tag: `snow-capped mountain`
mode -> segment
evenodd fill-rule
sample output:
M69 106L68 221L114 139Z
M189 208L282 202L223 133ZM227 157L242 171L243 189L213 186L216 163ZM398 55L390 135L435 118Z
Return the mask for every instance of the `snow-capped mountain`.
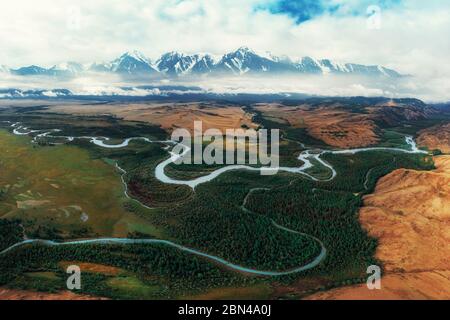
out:
M377 76L381 75L389 77L400 77L401 75L397 72L394 70L389 69L382 66L366 66L358 64L354 64L348 63L349 64L345 64L346 69L348 73L350 73L373 76Z
M89 71L94 72L104 73L109 72L113 72L113 67L112 63L100 63L94 62L88 69Z
M342 64L334 63L328 59L316 60L310 57L304 57L296 64L296 68L302 73L319 74L349 74L367 76L382 76L396 78L402 75L395 71L378 65L374 66L368 66L357 64L348 63L346 64Z
M350 63L344 64L335 63L328 59L319 60L309 57L305 57L294 63L288 56L275 57L269 53L265 55L259 55L252 50L246 47L242 47L235 51L227 54L220 59L215 59L210 55L186 55L176 52L172 52L164 54L157 61L155 67L159 72L169 76L197 75L206 74L231 74L235 75L252 74L284 74L288 73L317 74L350 74L367 76L398 77L402 77L399 73L393 70L380 66L368 66Z
M16 69L11 70L12 73L16 75L24 76L35 75L51 75L51 74L48 69L43 68L38 66L32 65L31 66L23 67Z
M303 73L318 74L323 73L323 70L320 63L316 60L310 57L303 57L298 63L294 64L296 69L301 72Z
M156 71L151 64L150 60L140 53L136 51L130 53L129 52L124 54L119 58L112 62L113 69L112 70L113 72L125 74L144 74L149 73L149 74L158 72Z
M95 63L90 66L89 71L98 72L109 72L121 74L126 75L143 75L147 74L151 75L159 73L153 66L150 60L146 56L141 53L137 51L132 52L127 52L122 55L118 58L110 62L104 63Z
M180 75L188 73L197 63L201 57L198 55L186 55L176 52L168 52L170 53L163 54L160 59L156 63L156 67L161 73L169 75Z
M19 69L14 69L10 71L13 74L23 76L49 76L66 77L75 76L83 72L84 70L82 65L75 62L68 62L66 63L62 63L54 66L48 69L33 65L32 66L17 68Z
M57 76L75 76L78 74L82 73L84 70L83 65L80 64L75 62L65 62L67 63L62 63L54 66L48 70L52 75Z
M198 54L186 55L182 53L174 52L164 53L154 64L141 53L135 51L126 53L111 62L103 63L95 63L86 68L76 62L70 62L57 65L48 69L37 66L32 66L11 70L13 74L24 76L33 75L66 76L73 77L85 72L115 73L121 75L144 76L177 77L192 75L224 75L265 74L269 75L288 74L309 74L324 75L328 74L357 75L372 77L384 77L395 78L403 76L391 69L376 65L369 66L351 63L341 64L333 62L328 59L317 60L310 57L304 57L297 61L292 60L286 56L276 57L269 53L261 55L246 47L241 47L235 51L224 55L220 59L214 58L208 54ZM0 71L10 70L6 67L0 67Z
M216 61L211 55L207 54L200 57L199 57L198 61L192 66L191 71L192 74L208 74L214 71L214 68L216 64Z
M322 72L327 73L344 73L349 72L349 71L346 66L341 64L335 63L331 61L328 59L324 59L319 61L320 66L322 70Z
M282 61L277 61L260 56L250 49L246 47L240 47L237 51L224 55L222 59L214 67L214 71L220 72L237 74L256 73L274 73L290 71L295 71L294 67L290 64Z

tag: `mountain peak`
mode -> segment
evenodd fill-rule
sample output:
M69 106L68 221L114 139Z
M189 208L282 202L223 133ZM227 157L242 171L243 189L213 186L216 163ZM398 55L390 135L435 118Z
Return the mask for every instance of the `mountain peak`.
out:
M246 46L243 46L239 48L234 52L237 53L238 53L244 56L247 54L255 54L255 52L253 50Z
M51 69L55 70L68 71L68 70L73 71L78 70L76 71L81 71L82 69L82 65L76 62L69 61L67 62L60 63L52 67Z
M122 74L131 75L139 74L140 75L148 74L150 75L156 72L156 71L151 64L150 60L144 55L138 51L134 50L125 53L119 58L113 61L112 63L104 65L106 69L109 69L114 72Z
M253 50L246 46L241 46L241 47L237 49L237 51L248 52L253 52Z
M168 75L176 75L185 74L191 71L192 68L198 63L200 59L200 55L185 55L178 52L173 51L163 54L156 64L157 69L161 72Z
M145 55L140 52L136 50L132 50L134 51L129 51L124 53L120 58L122 59L127 58L127 57L132 58L136 60L148 63L150 61Z
M166 53L165 53L161 56L164 57L181 57L185 55L176 51L171 51Z

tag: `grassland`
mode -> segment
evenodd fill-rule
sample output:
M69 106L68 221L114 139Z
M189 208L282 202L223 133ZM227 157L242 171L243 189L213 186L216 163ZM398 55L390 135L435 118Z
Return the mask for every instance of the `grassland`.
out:
M100 236L125 236L131 231L157 232L147 223L124 208L124 204L127 200L123 191L124 187L121 182L117 170L112 166L99 159L92 159L87 151L74 146L41 147L31 144L29 137L22 137L11 135L4 130L0 130L0 147L2 154L0 161L2 172L0 176L0 187L2 200L0 207L0 218L19 219L23 222L26 236L33 238L74 238Z

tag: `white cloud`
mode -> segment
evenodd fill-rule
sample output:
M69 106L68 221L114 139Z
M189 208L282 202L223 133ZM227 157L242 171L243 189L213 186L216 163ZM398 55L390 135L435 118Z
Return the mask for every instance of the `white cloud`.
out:
M0 12L0 63L15 67L30 64L50 65L69 60L75 60L83 63L110 60L125 51L137 49L154 58L164 52L174 50L188 52L208 52L219 54L235 49L243 44L262 52L271 51L276 54L285 54L295 57L308 55L319 58L329 58L344 62L352 62L368 64L381 64L415 76L412 80L422 87L425 82L434 84L441 91L440 97L450 90L449 78L450 66L448 59L450 52L450 5L439 1L424 2L416 0L411 0L392 10L381 11L381 29L368 29L365 17L344 15L335 16L325 15L298 25L286 15L275 15L265 11L254 11L255 5L269 0L130 0L126 1L112 0L81 0L76 2L69 0L41 0L37 3L31 0L16 0L3 3ZM334 0L336 4L344 0ZM352 0L346 2L348 7ZM344 7L341 11L349 10Z

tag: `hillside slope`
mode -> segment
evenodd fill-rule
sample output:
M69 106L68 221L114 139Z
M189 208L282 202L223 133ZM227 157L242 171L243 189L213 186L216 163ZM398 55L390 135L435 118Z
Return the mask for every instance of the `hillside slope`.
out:
M360 211L360 222L371 236L378 238L379 242L376 257L384 263L385 275L382 281L382 290L369 291L365 285L360 285L337 289L311 296L310 299L450 299L450 230L450 156L435 157L436 170L428 172L401 169L395 171L381 179L378 183L375 192L364 199L364 206Z

